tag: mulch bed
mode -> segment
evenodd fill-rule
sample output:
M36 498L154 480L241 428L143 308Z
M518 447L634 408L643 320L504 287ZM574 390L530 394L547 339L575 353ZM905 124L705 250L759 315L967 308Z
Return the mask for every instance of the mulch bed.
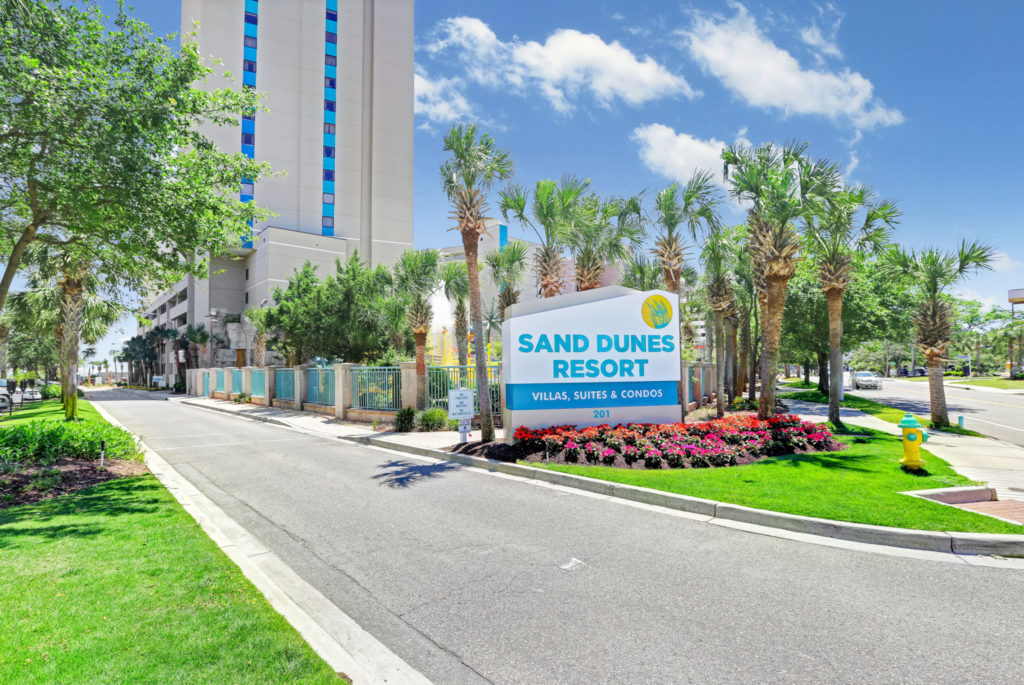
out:
M29 466L18 472L0 475L0 509L44 500L71 493L112 480L144 474L149 470L143 462L122 460L106 460L104 468L100 470L98 460L62 459L52 465L44 466L35 465Z
M515 462L523 457L522 452L514 446L496 442L472 441L443 448L445 451L506 462Z

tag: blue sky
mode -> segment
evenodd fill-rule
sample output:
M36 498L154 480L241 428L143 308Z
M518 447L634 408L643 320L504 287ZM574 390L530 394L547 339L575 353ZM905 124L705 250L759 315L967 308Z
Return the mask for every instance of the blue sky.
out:
M456 244L437 177L442 132L454 121L477 120L517 159L517 182L527 184L568 173L591 179L601 194L652 193L701 166L720 173L716 150L721 143L806 140L812 154L842 162L847 180L873 186L880 195L897 200L905 214L896 236L902 245L951 247L964 237L993 243L1002 252L995 270L964 283L961 293L1006 307L1006 290L1024 286L1024 227L1018 205L1023 147L1017 127L1024 101L1019 83L1024 60L1017 41L1024 26L1024 5L1013 2L923 4L869 0L824 3L795 0L771 3L518 0L512 3L483 3L466 0L419 0L416 7L417 108L415 146L415 237L417 248ZM136 14L163 34L180 30L179 2L150 0L136 3ZM740 223L741 213L725 217ZM513 235L527 235L513 224Z

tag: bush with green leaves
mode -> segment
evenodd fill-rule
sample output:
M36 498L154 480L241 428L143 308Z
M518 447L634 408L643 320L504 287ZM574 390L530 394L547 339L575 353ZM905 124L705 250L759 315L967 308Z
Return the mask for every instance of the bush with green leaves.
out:
M106 442L106 457L112 459L142 459L142 453L131 434L121 428L98 422L66 422L37 420L0 428L0 449L6 462L31 463L45 465L51 464L63 458L99 460L102 442Z
M409 432L413 430L416 418L416 412L414 408L410 407L406 407L398 411L395 416L395 421L394 425L397 432Z
M44 385L39 388L40 394L42 399L51 399L60 397L61 391L61 387L58 385Z
M447 427L448 421L447 411L439 407L435 407L424 411L419 415L417 420L420 430L430 432L443 430Z

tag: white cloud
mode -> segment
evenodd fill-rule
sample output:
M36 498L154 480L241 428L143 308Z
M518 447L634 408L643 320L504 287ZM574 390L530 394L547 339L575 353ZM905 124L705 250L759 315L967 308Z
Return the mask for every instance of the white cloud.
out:
M673 73L649 56L638 57L617 41L606 43L600 36L571 29L558 29L543 42L518 40L501 41L485 22L473 17L456 17L442 21L435 30L433 39L425 48L433 57L454 50L469 80L482 85L502 88L523 95L528 87L537 87L558 112L567 113L573 109L573 100L583 91L589 91L601 106L610 107L616 99L635 106L657 98L681 95L692 98L697 95L682 76Z
M958 298L980 302L984 311L990 311L1002 303L997 297L990 297L981 295L976 289L970 288L960 288L954 293Z
M837 39L838 32L844 15L833 3L827 3L823 6L815 5L821 20L829 27L826 35L818 25L817 20L812 20L811 24L800 31L800 39L813 50L816 61L819 66L824 64L826 57L842 59L842 53L838 46Z
M457 79L447 78L431 78L421 66L417 65L414 75L414 113L425 116L429 121L442 124L473 117L473 111L470 104L460 91L460 83ZM429 124L425 124L425 130L430 130Z
M994 254L992 264L993 270L1000 274L1009 275L1021 275L1021 270L1024 269L1024 264L1013 259L1005 252L999 251Z
M717 78L731 91L752 106L779 110L787 114L821 115L836 121L845 121L860 129L901 124L905 117L896 109L887 107L875 96L872 83L859 73L844 69L838 72L819 69L803 69L794 57L765 37L745 7L738 3L730 3L737 13L733 18L726 18L720 15L696 14L690 31L683 32L690 54L704 70Z
M812 23L812 25L804 28L800 31L801 40L820 54L836 58L841 58L842 54L835 41L825 38L816 24Z
M726 146L724 142L713 138L705 140L683 133L678 133L672 128L663 124L656 123L638 127L633 130L631 138L639 144L639 155L644 164L653 171L676 181L686 182L696 170L710 171L715 178L720 178L722 166L721 151Z
M625 20L625 16L618 12L614 12L610 17L612 20L617 21L623 21Z

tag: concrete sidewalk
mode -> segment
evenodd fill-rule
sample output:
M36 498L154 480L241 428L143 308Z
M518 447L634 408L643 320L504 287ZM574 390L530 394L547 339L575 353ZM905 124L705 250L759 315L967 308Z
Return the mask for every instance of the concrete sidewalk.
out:
M990 438L983 438L929 430L929 439L924 448L947 462L959 473L970 479L986 482L996 489L999 499L1012 499L1024 501L1024 448ZM843 407L840 412L842 421L895 435L901 435L901 430L895 425L859 411ZM795 400L785 400L792 411L805 420L816 422L827 422L828 405Z
M993 388L975 385L971 385L969 380L959 377L944 380L944 386L950 388L976 391L987 393L1009 395L1024 395L1024 389L1009 389ZM884 380L887 382L910 386L918 386L928 388L928 381L910 381L903 379L889 378Z

